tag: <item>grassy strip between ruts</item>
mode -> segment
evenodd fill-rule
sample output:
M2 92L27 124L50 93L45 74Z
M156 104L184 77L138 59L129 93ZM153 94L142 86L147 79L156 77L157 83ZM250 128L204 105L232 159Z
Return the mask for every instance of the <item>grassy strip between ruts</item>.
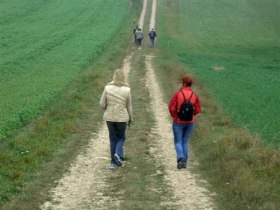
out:
M191 144L200 163L200 171L213 186L213 190L217 192L220 209L280 209L280 155L278 150L263 144L261 140L233 124L228 116L223 110L220 105L214 102L213 98L209 97L201 82L196 78L194 87L200 96L202 104L202 113L198 116L195 131L191 138ZM167 101L171 95L178 87L178 79L181 74L186 73L193 74L188 66L180 62L180 58L176 56L182 49L181 38L174 33L178 16L176 2L172 1L162 1L159 14L159 23L162 27L159 32L160 40L158 43L158 53L154 60L157 76ZM165 40L172 40L172 47L167 46ZM178 49L173 46L181 46ZM168 14L165 10L168 10Z
M4 139L1 146L0 163L0 180L1 184L0 193L0 208L5 209L38 209L38 204L46 200L48 190L55 185L55 180L59 179L68 166L78 153L79 149L88 142L90 136L98 127L97 121L101 121L102 117L99 107L98 103L105 84L114 69L122 64L122 60L126 53L125 44L130 41L131 29L126 26L131 24L131 20L135 19L140 10L141 6L139 2L135 1L131 4L129 16L125 20L118 36L113 38L109 48L96 60L94 64L86 69L54 99L51 106L47 108L41 116L31 122L25 127L17 131L10 137Z
M153 137L152 130L155 124L152 112L151 114L149 92L145 86L146 81L145 77L146 71L143 56L143 50L139 51L137 50L132 61L133 65L129 77L133 103L134 117L134 122L132 126L127 128L127 135L125 146L125 166L114 172L116 174L107 181L110 182L111 190L108 194L114 197L118 195L121 202L120 209L176 209L172 203L171 191L164 181L164 169L158 160L155 159L154 154L150 154L150 149L153 145ZM164 201L164 206L160 205Z
M149 92L146 87L146 69L144 55L150 51L147 47L148 41L147 34L151 9L151 5L152 1L148 1L148 3L143 31L145 38L142 44L143 46L141 50L135 49L131 62L131 68L129 78L129 82L131 89L134 114L134 122L132 126L127 128L125 148L125 166L115 172L115 176L109 177L108 183L110 181L111 190L109 193L110 196L119 196L119 200L121 201L119 209L129 210L132 209L177 209L176 204L172 198L172 192L164 179L164 169L159 160L155 159L155 154L150 152L154 142L152 129L155 125L149 97Z

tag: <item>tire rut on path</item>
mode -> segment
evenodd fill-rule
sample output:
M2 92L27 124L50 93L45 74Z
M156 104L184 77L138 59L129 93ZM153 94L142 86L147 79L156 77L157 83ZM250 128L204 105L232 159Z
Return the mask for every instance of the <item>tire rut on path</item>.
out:
M179 205L180 209L196 210L199 209L214 209L215 207L213 200L214 193L209 192L206 187L203 187L200 185L209 186L207 182L203 180L196 174L192 170L192 165L191 163L187 170L178 170L176 167L176 156L174 147L173 143L173 139L172 126L170 120L168 120L169 116L167 105L163 101L163 97L158 84L156 78L154 71L152 67L152 60L153 56L146 56L146 67L147 71L146 78L147 76L146 82L147 81L146 87L149 89L151 101L151 109L153 110L154 116L156 120L156 126L154 130L155 139L154 139L156 146L152 147L150 152L156 154L158 160L161 160L161 164L164 165L166 174L165 177L167 184L169 184L173 191L178 205Z
M111 207L118 210L120 201L114 198L110 197L104 193L109 187L106 182L107 178L114 175L108 171L107 166L110 160L108 156L109 152L108 133L105 123L102 123L98 133L92 138L87 146L87 149L80 154L70 168L68 173L65 174L58 182L57 186L50 191L51 197L51 201L47 201L39 207L43 210L54 209L62 210L67 209L67 210L74 209L72 210L85 209L107 209ZM123 68L128 76L130 69L130 61L133 54L132 52L131 55L126 56L123 62ZM139 26L143 28L145 13L146 15L147 0L144 0L141 14L139 20Z
M98 133L92 135L96 136L92 138L87 146L86 150L79 154L75 161L71 166L69 170L58 183L57 187L51 191L52 197L53 198L51 202L45 202L40 208L44 210L49 209L71 209L75 210L80 209L106 209L110 206L114 207L114 209L118 209L120 201L102 193L109 189L109 186L107 186L106 179L111 176L115 176L107 168L109 161L108 131L105 123L102 123ZM132 55L125 57L122 67L127 74L129 74L130 68L130 60Z
M173 141L173 133L167 106L163 101L163 97L159 85L158 85L152 64L153 55L145 55L146 71L146 87L149 89L151 101L151 106L156 122L156 126L154 129L154 135L158 138L155 138L157 146L152 147L151 150L158 156L165 168L166 172L165 178L167 182L173 190L177 203L180 209L196 210L199 209L214 209L215 207L213 200L215 194L208 191L206 187L200 185L209 186L209 185L206 181L201 179L198 175L192 172L192 165L186 170L177 170L175 157L176 157ZM157 4L157 0L153 0L152 7L149 29L155 28L156 20L155 22Z
M109 160L106 153L107 147L107 135L106 131L105 124L102 124L100 131L95 138L91 139L91 140L86 150L76 158L76 161L72 165L68 173L67 172L59 182L57 186L52 192L53 202L46 202L42 207L42 209L80 209L90 201L93 199L88 196L94 194L95 205L98 209L102 209L102 207L108 198L102 194L102 188L106 187L106 184L104 178L109 175L107 171L108 170L104 170L104 166L108 163Z

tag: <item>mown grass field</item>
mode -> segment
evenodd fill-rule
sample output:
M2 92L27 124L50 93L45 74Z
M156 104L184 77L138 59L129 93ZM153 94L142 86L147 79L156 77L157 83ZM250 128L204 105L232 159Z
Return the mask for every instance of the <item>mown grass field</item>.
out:
M0 29L1 33L0 46L0 139L14 129L20 127L27 121L38 114L63 87L70 82L105 49L111 46L110 40L114 37L119 35L119 28L127 14L129 4L127 0L123 0L119 1L109 0L105 3L101 0L93 0L55 1L33 0L29 1L13 0L11 1L0 1Z
M253 133L261 137L264 142L277 146L280 144L280 120L278 111L280 99L280 4L279 0L245 0L230 1L224 0L194 1L188 1L180 0L178 4L176 21L174 21L173 34L175 41L169 38L160 40L169 50L176 49L176 53L181 62L185 63L202 83L206 91L214 97L219 102L234 121L238 125L248 129Z

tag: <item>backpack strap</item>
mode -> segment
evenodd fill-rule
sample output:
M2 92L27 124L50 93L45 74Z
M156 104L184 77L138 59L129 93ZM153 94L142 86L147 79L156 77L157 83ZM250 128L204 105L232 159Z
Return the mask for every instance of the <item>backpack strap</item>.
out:
M191 99L193 95L193 91L192 91L189 101L191 101Z
M186 99L184 94L182 90L183 89L180 90L183 95L184 99L185 102L186 100ZM190 92L192 92L190 97L189 100L190 102L193 95L193 91Z
M184 94L182 90L183 89L180 90L184 98L184 101L186 101L185 95Z

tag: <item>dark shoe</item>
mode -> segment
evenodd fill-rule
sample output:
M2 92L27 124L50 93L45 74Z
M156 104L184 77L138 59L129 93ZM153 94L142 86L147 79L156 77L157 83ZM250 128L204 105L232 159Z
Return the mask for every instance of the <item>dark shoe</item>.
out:
M184 158L179 158L177 162L177 168L180 169L184 168L185 162Z
M113 170L117 169L117 165L113 163L110 163L108 168L111 170Z
M120 167L122 166L122 162L120 156L118 154L114 154L113 158L117 166Z
M187 168L187 160L185 158L183 168Z

